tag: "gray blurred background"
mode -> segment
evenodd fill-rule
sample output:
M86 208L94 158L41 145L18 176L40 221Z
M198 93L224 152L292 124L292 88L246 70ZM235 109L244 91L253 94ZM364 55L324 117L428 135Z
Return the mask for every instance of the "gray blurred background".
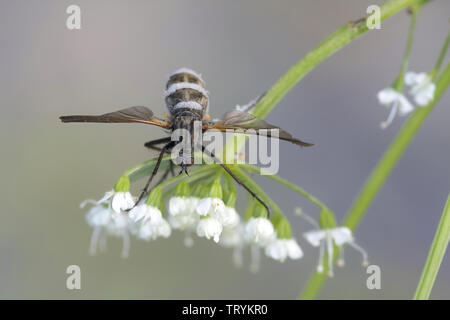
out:
M130 259L120 259L121 240L109 237L107 253L92 257L87 254L91 232L78 205L84 198L100 198L124 170L152 156L142 143L162 135L162 129L143 125L62 125L57 117L64 114L97 114L135 105L148 105L160 116L164 111L163 92L166 73L184 65L202 73L211 94L211 113L216 118L237 104L244 104L268 88L291 66L344 22L362 17L368 5L383 3L375 0L231 1L0 1L0 85L2 165L0 243L0 298L123 298L178 299L182 298L289 299L297 297L316 265L318 252L302 241L305 257L299 261L280 263L264 258L258 275L233 267L230 251L217 246L211 241L197 240L193 248L184 248L180 232L168 239L151 242L132 241ZM376 92L392 83L400 67L409 23L408 14L402 12L382 23L382 29L370 32L334 55L312 72L287 95L267 118L272 123L281 125L297 137L317 144L312 148L300 149L288 143L281 143L282 153L280 175L305 188L325 202L342 219L368 175L405 120L398 117L386 131L379 130L379 123L387 117L387 110L377 104ZM326 283L320 298L400 299L412 297L450 187L449 96L447 92L426 122L373 203L355 235L359 244L368 250L371 262L381 266L381 290L366 290L366 274L357 252L347 251L347 266ZM410 65L413 71L430 71L448 31L450 1L435 0L420 11ZM310 227L293 215L294 206L300 206L312 216L317 212L307 201L261 177L259 181L291 219L297 239ZM446 255L431 298L450 298L450 258ZM82 291L68 291L65 286L67 265L78 264L82 272ZM80 5L82 12L82 30L70 32L66 27L66 8L71 4Z

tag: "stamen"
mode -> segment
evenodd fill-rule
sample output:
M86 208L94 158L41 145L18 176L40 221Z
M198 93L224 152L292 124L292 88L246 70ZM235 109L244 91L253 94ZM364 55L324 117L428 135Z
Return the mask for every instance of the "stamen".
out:
M123 258L128 258L130 249L130 239L129 235L127 231L123 231L122 235L123 241L123 246L121 254L122 259Z
M327 243L328 259L328 275L329 277L333 277L334 276L333 269L333 257L334 245L332 241L331 235L328 231L327 233L326 238Z
M94 205L98 204L97 201L96 201L92 199L89 199L82 201L80 205L80 208L83 209L87 204L91 204Z
M341 246L340 249L340 255L338 259L336 264L340 267L344 267L345 266L344 251L344 246Z
M258 246L254 245L252 245L251 248L251 257L250 270L252 273L256 273L259 272L260 266L260 251Z
M381 129L385 129L391 124L397 113L398 109L398 103L397 101L393 103L390 113L386 121L382 122L380 125Z
M99 246L100 252L105 252L107 247L107 233L102 231L99 237Z
M301 211L297 211L297 209L295 213L300 217L303 218L306 222L310 223L313 227L317 229L321 229L319 225L313 218L306 214Z
M192 247L194 243L194 241L191 234L191 230L186 230L185 235L184 241L184 245L187 247Z
M90 255L94 255L96 254L98 241L101 233L101 227L97 226L98 227L95 227L92 234L90 243L89 252Z
M317 272L320 273L322 273L324 270L323 262L324 260L325 248L325 244L324 240L321 240L319 250L319 260L317 268Z
M233 262L235 266L235 267L240 268L243 266L243 250L242 246L236 246L233 250Z
M361 247L355 243L354 242L350 242L347 244L353 247L353 248L361 253L363 257L362 265L363 267L367 267L369 265L368 256L367 252Z

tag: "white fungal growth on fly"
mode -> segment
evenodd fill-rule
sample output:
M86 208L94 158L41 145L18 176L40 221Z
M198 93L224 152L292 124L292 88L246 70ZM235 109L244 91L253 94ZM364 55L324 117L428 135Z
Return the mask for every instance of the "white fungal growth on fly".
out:
M209 93L201 86L197 84L188 82L177 82L179 83L174 83L170 85L170 86L165 92L165 97L166 97L181 89L190 89L195 90L201 93L205 96L208 97Z
M172 110L175 110L184 108L198 110L202 110L203 108L200 104L194 101L181 101L172 107Z
M202 78L201 74L198 73L190 68L182 67L168 74L166 78L166 82L168 82L171 77L175 75L183 73L187 73L193 75L199 79L204 85L205 83L205 82Z

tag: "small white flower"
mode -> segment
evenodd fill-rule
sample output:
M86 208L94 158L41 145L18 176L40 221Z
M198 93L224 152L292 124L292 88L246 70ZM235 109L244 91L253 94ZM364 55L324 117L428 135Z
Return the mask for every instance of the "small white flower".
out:
M322 229L310 231L304 234L305 239L314 247L319 247L320 252L319 255L319 263L317 269L318 272L323 272L324 268L323 261L326 250L328 254L329 276L333 276L333 258L334 248L333 241L336 246L340 247L347 244L359 251L363 256L363 266L368 265L367 253L359 246L355 242L351 230L346 227L339 227L331 229ZM338 263L339 265L343 265L343 248L341 248L341 257Z
M237 226L240 222L240 217L235 208L226 206L223 210L219 210L216 214L216 218L221 222L224 228L233 228Z
M138 238L148 241L150 240L154 240L159 237L168 238L171 234L171 229L169 223L165 219L161 217L158 221L153 221L152 219L145 221L147 222L142 223L138 230L137 235Z
M222 224L216 219L211 217L201 218L197 226L197 235L200 237L204 237L208 239L214 238L212 239L217 243L218 243L220 238L219 238L222 232Z
M258 244L264 246L275 238L275 233L274 228L272 224L268 219L260 217L256 218L252 217L247 223L245 227L245 237L247 241L254 244Z
M90 249L90 254L95 254L100 243L100 249L105 249L106 245L106 237L108 234L116 236L121 236L123 239L122 257L128 257L130 243L129 236L130 229L133 229L133 223L129 217L122 212L116 212L111 209L111 201L110 201L114 194L115 193L111 191L106 193L104 197L98 201L90 200L83 201L80 208L82 208L88 203L94 204L93 205L86 215L86 221L88 225L94 228L94 230L91 238Z
M86 221L88 225L94 228L97 227L104 227L110 222L112 213L110 209L102 205L95 205L87 212L86 217Z
M276 239L268 244L265 248L265 254L273 259L277 260L283 263L287 257L294 260L299 259L303 256L303 252L295 239L291 238L292 239Z
M199 220L199 216L196 212L196 208L199 200L199 198L193 197L172 197L169 201L168 211L169 215L168 219L170 224L172 228L182 230L192 230Z
M202 216L211 215L211 217L218 218L216 217L220 216L225 209L225 205L223 201L221 199L208 197L209 198L204 198L199 200L196 210L199 215Z
M220 242L218 243L224 247L231 248L233 247L244 246L244 226L241 224L239 224L233 227L223 227L223 230L220 237Z
M417 105L421 106L425 106L434 99L434 95L436 87L431 78L429 74L425 73L406 72L404 79L405 84L410 87L410 93L413 97Z
M147 204L143 203L136 206L132 209L130 210L129 215L129 216L134 222L139 223L144 223L150 220L153 224L157 224L160 223L163 218L162 217L161 211L157 208Z
M110 222L106 225L106 229L109 235L122 236L124 232L128 233L128 232L132 226L133 222L130 219L126 214L122 212L120 213L112 212Z
M413 111L414 109L413 105L411 104L405 96L391 87L381 90L377 95L379 103L391 109L387 120L381 123L381 128L384 129L392 122L395 116L398 112L401 117Z
M163 237L165 238L169 237L171 233L171 229L169 224L163 217L161 211L156 207L146 204L140 204L132 209L129 213L129 217L137 224L137 226L134 231L137 237L144 240L154 240L159 237Z
M130 192L114 192L113 196L112 194L111 206L114 211L118 213L132 208L135 204L134 200Z

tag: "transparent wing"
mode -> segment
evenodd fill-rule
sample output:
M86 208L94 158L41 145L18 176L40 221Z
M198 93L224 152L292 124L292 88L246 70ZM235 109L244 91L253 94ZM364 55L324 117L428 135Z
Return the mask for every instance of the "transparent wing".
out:
M146 107L139 106L132 107L113 112L100 115L81 115L61 116L60 119L63 122L83 122L106 123L143 123L155 125L165 128L169 128L171 125L170 121L163 120L153 117L153 112Z
M297 145L304 147L308 146L312 146L313 144L305 142L295 138L288 132L276 126L270 124L265 121L258 118L249 113L235 110L229 112L224 115L223 119L215 122L208 122L206 126L206 130L217 130L224 131L228 129L234 129L236 130L241 129L245 130L254 129L247 132L244 132L244 134L255 134L260 135L271 136L271 129L278 129L278 139L289 141Z

